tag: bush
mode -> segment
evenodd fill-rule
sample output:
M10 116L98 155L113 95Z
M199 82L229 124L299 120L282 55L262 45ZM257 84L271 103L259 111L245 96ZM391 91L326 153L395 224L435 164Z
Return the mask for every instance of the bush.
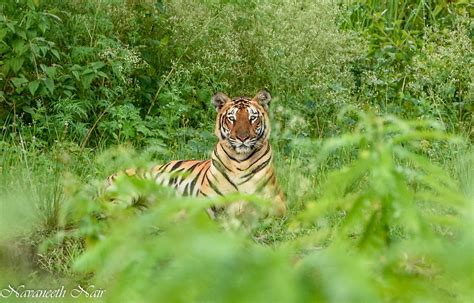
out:
M473 260L469 253L474 250L472 207L474 161L471 144L472 78L472 13L466 1L301 1L206 1L172 0L168 1L104 0L98 1L8 0L0 2L0 120L3 129L0 144L0 285L25 283L36 288L93 284L106 290L104 301L162 301L405 302L468 302L472 295ZM145 167L175 159L207 159L216 141L213 133L215 112L208 100L219 89L230 95L252 95L264 86L272 92L271 119L276 171L290 210L285 218L225 217L211 222L204 212L209 205L246 200L259 210L270 202L254 196L239 195L216 199L180 198L150 181L122 179L117 183L116 194L126 198L144 194L148 199L134 203L108 203L100 193L105 177L123 168Z
M358 30L369 42L366 54L354 64L353 71L356 77L356 94L361 101L369 102L383 112L393 113L408 118L418 118L437 119L449 130L469 132L467 125L471 123L469 114L472 110L472 77L469 72L472 66L472 57L470 53L470 43L472 36L469 5L463 1L367 1L345 3L346 13L340 20L342 27L349 30Z
M88 191L71 196L72 210L67 212L79 222L78 233L90 244L75 263L76 270L96 273L96 283L107 288L110 294L106 299L112 301L125 297L138 302L161 301L239 301L266 302L271 299L287 302L323 301L328 302L354 301L375 302L399 300L406 302L425 300L436 302L462 301L469 298L469 278L453 278L459 276L467 277L472 261L466 248L474 244L469 238L469 200L459 192L459 186L445 171L417 153L425 140L454 140L436 129L436 124L402 120L392 117L380 117L360 113L356 131L324 141L320 160L337 149L345 146L356 151L356 159L338 170L330 172L327 181L321 185L322 194L313 201L308 201L306 208L280 227L279 233L293 233L293 237L273 242L267 242L277 229L264 231L246 228L245 223L235 225L231 230L227 220L215 222L208 219L205 210L209 205L227 203L244 198L255 202L253 197L231 197L211 200L174 198L159 190L154 182L139 180L120 180L117 186L120 195L148 194L154 201L145 212L138 215L127 207L111 206L109 202L91 201ZM456 263L446 259L452 253L459 257ZM291 176L301 182L304 176L301 172ZM105 220L95 221L99 212ZM271 245L262 245L261 240ZM269 224L264 220L258 224Z

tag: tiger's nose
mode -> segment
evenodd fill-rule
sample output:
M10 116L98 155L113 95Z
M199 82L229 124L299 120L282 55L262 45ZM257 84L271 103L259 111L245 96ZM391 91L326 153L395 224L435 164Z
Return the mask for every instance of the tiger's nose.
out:
M249 138L249 135L247 134L237 134L236 137L242 142L243 142Z

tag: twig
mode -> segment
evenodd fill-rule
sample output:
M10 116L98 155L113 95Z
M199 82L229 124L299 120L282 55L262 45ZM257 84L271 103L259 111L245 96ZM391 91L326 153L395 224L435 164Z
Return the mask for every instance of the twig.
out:
M109 109L111 108L113 104L110 104L108 107L103 110L92 126L89 130L85 138L80 147L80 151L82 152L90 137L93 131L96 127L98 123Z

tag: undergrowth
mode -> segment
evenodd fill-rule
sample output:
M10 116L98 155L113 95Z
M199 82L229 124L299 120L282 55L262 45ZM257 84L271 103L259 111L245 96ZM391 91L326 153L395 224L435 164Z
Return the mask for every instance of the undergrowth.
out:
M474 251L473 222L474 155L472 148L473 57L472 52L472 5L466 1L257 1L168 1L102 0L98 1L10 0L0 2L0 151L0 288L23 283L34 289L94 284L107 290L104 301L151 302L215 301L220 302L311 302L469 302L472 296L474 263L470 252ZM151 182L123 182L117 191L123 195L144 194L152 203L145 209L105 204L100 194L106 176L122 168L147 166L175 159L207 159L216 139L213 134L215 113L208 100L219 89L230 95L252 94L265 86L275 97L270 108L276 171L290 210L284 218L255 217L209 220L204 210L210 205L245 199L260 210L269 202L254 196L234 196L210 200L178 197Z

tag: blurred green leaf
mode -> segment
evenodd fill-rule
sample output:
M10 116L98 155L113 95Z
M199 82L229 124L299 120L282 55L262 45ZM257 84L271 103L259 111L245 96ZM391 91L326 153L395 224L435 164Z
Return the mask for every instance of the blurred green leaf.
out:
M55 89L55 85L53 80L49 78L47 78L43 80L43 82L45 85L45 86L48 90L50 94L53 94Z
M29 81L28 88L31 94L32 95L34 96L39 86L40 82L39 80L35 80L30 82Z

